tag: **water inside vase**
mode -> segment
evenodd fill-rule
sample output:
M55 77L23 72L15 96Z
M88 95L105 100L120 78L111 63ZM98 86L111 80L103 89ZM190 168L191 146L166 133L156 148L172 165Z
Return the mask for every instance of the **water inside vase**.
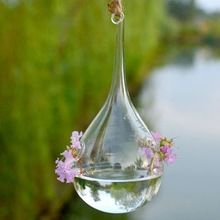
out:
M91 176L86 176L76 177L74 183L75 188L79 196L89 205L94 208L104 212L111 213L125 213L129 212L134 211L138 208L151 201L152 197L157 194L160 186L161 178L160 176L150 177L145 177L145 171L137 171L133 172L117 170L117 171L110 169L105 169L98 171L97 169Z

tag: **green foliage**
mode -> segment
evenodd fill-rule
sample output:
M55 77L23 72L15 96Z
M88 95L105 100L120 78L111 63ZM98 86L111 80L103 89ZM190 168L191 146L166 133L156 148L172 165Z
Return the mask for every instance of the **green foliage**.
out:
M196 11L195 9L196 7L195 0L165 0L167 1L167 5L168 11L170 14L172 16L177 19L181 21L187 21L191 20L194 16Z
M165 25L164 33L168 33L163 35L164 37L163 42L173 43L188 44L193 45L206 44L209 46L218 46L220 43L220 34L219 30L220 24L220 16L219 12L208 13L199 8L196 4L195 0L166 0L166 6L169 18L168 25Z
M68 143L70 134L73 129L84 129L100 107L106 97L111 80L114 46L114 26L110 21L110 16L106 9L107 1L89 0L68 0L64 1L56 0L47 1L43 0L33 1L0 1L0 40L1 44L0 57L0 140L1 150L0 159L1 163L0 174L0 219L33 219L44 216L51 218L56 215L63 203L72 197L71 193L73 189L72 185L67 186L58 183L54 174L54 161L58 155ZM152 0L139 0L137 1L125 1L127 20L126 24L127 68L130 85L133 86L139 77L142 67L158 45L161 35L160 28L166 16L163 11L163 0L156 1Z

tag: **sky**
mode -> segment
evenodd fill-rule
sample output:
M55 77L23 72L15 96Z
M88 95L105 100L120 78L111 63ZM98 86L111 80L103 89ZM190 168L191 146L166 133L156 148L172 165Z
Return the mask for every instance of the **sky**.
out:
M220 0L196 0L197 3L200 7L209 12L218 11L220 11Z

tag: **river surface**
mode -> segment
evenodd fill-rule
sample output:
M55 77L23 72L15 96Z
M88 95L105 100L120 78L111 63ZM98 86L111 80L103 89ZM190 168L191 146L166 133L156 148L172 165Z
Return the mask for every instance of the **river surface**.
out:
M143 85L139 98L139 106L143 116L148 120L152 119L155 129L168 136L175 138L177 159L175 164L166 167L161 190L158 196L152 203L133 214L131 219L166 220L205 220L209 219L216 220L220 219L220 170L219 172L220 162L219 156L220 154L220 61L212 56L210 51L205 48L194 51L191 62L187 62L181 54L170 62L163 66L154 70L152 76ZM148 109L148 103L150 103L150 107Z
M152 202L132 213L127 215L115 215L103 214L85 205L80 199L70 207L72 211L66 215L65 219L101 219L154 220L219 220L220 216L220 211L219 207L220 203L220 139L220 59L215 57L211 50L200 48L202 49L179 51L170 57L163 65L154 68L151 75L147 77L142 86L137 101L137 108L143 118L150 127L169 137L175 138L176 146L177 161L173 165L165 166L165 172L163 176L161 188L157 197Z

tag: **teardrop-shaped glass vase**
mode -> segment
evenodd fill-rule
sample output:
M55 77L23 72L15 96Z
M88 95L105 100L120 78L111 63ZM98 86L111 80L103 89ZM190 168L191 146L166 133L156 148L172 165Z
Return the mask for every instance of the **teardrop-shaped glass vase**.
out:
M124 65L124 20L118 24L116 24L117 30L116 47L112 86L106 102L98 114L92 122L84 134L81 140L82 150L80 159L77 164L81 171L81 176L75 177L74 184L75 188L80 197L89 205L101 211L112 213L126 213L132 211L150 201L153 196L157 193L160 185L160 180L163 170L163 166L157 155L158 150L154 140L146 125L145 125L131 102L128 92L125 78Z

